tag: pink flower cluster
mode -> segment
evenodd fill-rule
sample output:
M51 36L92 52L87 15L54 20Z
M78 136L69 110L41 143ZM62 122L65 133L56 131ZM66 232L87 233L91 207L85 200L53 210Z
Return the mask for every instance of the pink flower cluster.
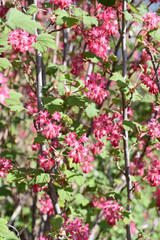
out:
M7 6L3 6L2 2L1 1L0 8L0 16L1 18L4 17L7 12L8 12L9 8Z
M61 119L61 115L57 112L54 113L52 117L50 117L50 114L46 111L41 111L36 121L37 124L40 124L41 129L42 127L41 133L42 131L42 135L46 136L47 139L52 139L56 137L59 137L61 128L62 128L61 125L57 125L56 121L60 121Z
M69 237L68 238L72 240L88 240L89 238L90 232L89 234L90 229L88 227L89 224L86 224L84 227L82 224L82 219L78 219L78 216L75 220L71 221L72 220L67 220L64 225L65 230L66 228L66 232L67 236L69 233Z
M93 200L92 204L93 204L94 207L97 207L103 210L103 215L107 221L109 225L113 226L114 225L116 224L116 221L120 221L118 220L123 219L123 215L122 210L123 212L123 208L119 203L118 205L117 201L109 200L106 201L102 196L99 200L100 201Z
M158 86L157 86L156 82L155 82L151 79L154 79L156 81L155 73L153 68L151 67L150 66L150 71L151 73L149 74L147 73L148 65L146 64L143 65L144 72L145 73L141 74L140 78L142 81L142 83L146 85L149 89L148 91L151 93L156 94L157 94L159 90L158 91ZM160 73L160 68L158 71L159 75Z
M53 206L52 201L48 195L46 192L40 200L40 202L41 206L39 207L40 211L44 214L48 214L49 216L53 214L54 214L54 210Z
M31 186L31 189L33 189L33 192L40 192L45 189L47 189L47 186L43 186L41 187L37 184L35 184Z
M80 164L81 164L81 169L82 167L83 172L87 173L91 171L93 169L93 165L90 163L93 162L94 158L91 153L90 151L91 149L89 145L85 146L83 145L89 140L86 136L86 134L83 134L79 140L76 140L77 134L74 132L69 132L69 137L65 136L66 140L64 143L67 143L68 147L71 147L71 150L67 152L69 156L69 157L73 159L73 163Z
M143 17L143 28L146 28L147 32L148 31L155 29L159 27L160 18L155 12L149 11L151 12L147 12Z
M94 100L96 104L101 104L105 98L109 95L107 90L105 90L105 84L108 82L105 79L105 77L100 77L102 76L98 73L94 74L95 73L91 73L91 75L88 75L88 79L85 82L85 90L83 91L84 95L89 96L87 97L91 100ZM88 90L87 92L85 91L86 89Z
M53 3L57 5L57 9L58 8L64 9L62 8L66 7L68 8L68 5L72 3L72 0L50 0L50 3Z
M48 169L50 169L53 165L54 167L55 161L50 155L51 149L49 150L48 148L45 152L44 150L41 156L39 156L39 160L38 163L42 169L43 167L45 171Z
M0 177L4 177L5 179L6 175L4 174L9 173L9 169L11 168L11 160L9 160L5 158L0 157Z
M156 198L156 206L157 206L160 212L160 188L157 188L155 192L153 192L153 193Z
M149 183L151 187L158 186L160 185L160 162L156 156L152 161L150 165L147 170L146 175L147 182Z
M23 30L19 29L20 30L15 30L10 32L8 39L9 45L12 45L12 47L15 51L16 53L21 52L25 53L33 47L31 45L35 42L36 42L36 37L38 36L34 35L29 36L29 33Z
M10 94L9 96L10 89L7 88L7 84L6 81L7 83L7 78L4 78L2 73L0 73L0 103L5 104L5 98L10 98Z
M146 124L146 125L148 128L148 134L150 135L151 139L155 140L156 139L160 139L160 124L157 119L152 118L151 121Z
M31 89L29 85L27 85L25 86L27 97L28 97L28 101L26 102L25 107L28 111L28 114L34 115L33 114L38 112L37 103L37 98L35 94Z
M111 117L110 118L109 114L100 115L99 117L95 117L95 118L93 121L92 128L93 126L93 133L94 133L97 140L99 140L103 137L107 135L107 141L108 139L111 143L113 147L118 147L120 139L122 139L121 133L122 129L122 116L121 114L113 113L113 116Z
M85 40L88 46L89 51L93 52L95 54L99 57L103 59L106 59L108 50L110 50L109 39L111 35L115 35L118 29L118 23L116 19L116 13L111 7L109 8L105 8L97 17L100 21L101 22L101 26L94 27L90 30L84 31L83 33L85 37Z
M83 32L88 49L92 52L99 57L103 58L101 59L106 59L107 57L108 50L110 50L110 47L107 35L106 34L106 30L104 28L100 27L94 27L90 30L86 30L88 31Z
M39 240L47 240L49 239L45 236L40 235L39 238Z
M79 55L74 55L72 59L71 69L71 73L76 76L80 76L80 73L84 71L84 62L85 64L84 60L84 56L83 58L82 54L77 54Z

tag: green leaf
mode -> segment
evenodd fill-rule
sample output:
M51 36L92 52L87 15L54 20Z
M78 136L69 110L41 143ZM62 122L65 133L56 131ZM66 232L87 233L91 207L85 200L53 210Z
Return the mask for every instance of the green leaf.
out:
M73 191L71 187L67 187L64 189L58 189L59 200L62 201L71 201L72 199L72 195Z
M0 58L0 71L4 70L10 67L12 67L12 66L8 59L4 58Z
M41 172L37 174L30 180L29 185L40 184L41 185L45 185L45 184L50 182L50 175L47 173Z
M62 226L64 222L64 218L58 215L55 216L55 217L50 220L52 231L59 231Z
M113 72L112 78L111 76L110 80L117 82L118 87L121 88L125 88L127 86L127 82L126 84L125 80L119 72L115 72L114 74Z
M83 96L70 96L66 98L66 102L67 102L69 106L75 106L76 105L80 107L85 107L87 102L89 101L87 97Z
M64 17L64 19L66 22L68 27L72 27L73 26L77 23L78 23L78 19L71 17Z
M87 59L85 60L89 60L94 63L98 63L102 60L93 53L91 52L85 52L81 54Z
M113 6L115 4L116 0L98 0L98 2L105 6Z
M36 33L36 29L43 29L43 28L40 23L36 22L37 21L32 20L32 16L27 15L23 13L15 8L10 8L6 15L7 22L5 23L12 29L23 29L29 33L31 34L35 34Z
M160 42L160 29L156 29L154 30L153 30L149 33L150 35L155 41Z
M47 48L57 49L57 47L56 43L53 39L53 36L46 33L43 33L39 34L36 40L38 41L34 43L33 42L32 47L34 47L41 52L44 53L46 52Z
M57 17L56 18L56 25L60 25L65 23L65 21L66 21L64 17L69 17L69 15L66 11L59 8L55 11L56 16L57 15L59 16Z
M81 8L75 8L73 11L73 13L76 17L81 18L85 15L89 15L88 14L85 10L84 12Z
M43 142L47 139L40 133L39 132L37 137L35 137L34 142L34 144L38 144L45 143Z
M98 115L99 110L96 108L96 104L94 103L90 103L92 104L89 104L85 110L86 113L89 118L92 118Z
M58 70L62 70L60 71L64 72L66 67L63 65L58 65L53 63L49 63L49 64L46 69L46 73L51 76L55 76L55 74Z
M128 5L130 8L132 12L139 13L135 6L131 5L133 4L128 3Z
M62 111L64 103L64 102L61 98L51 97L45 97L42 99L44 106L45 104L45 108L50 112L48 113L52 113L50 114L54 113L56 111Z
M123 128L128 131L134 131L135 130L135 126L133 122L130 120L124 120L122 126L123 124Z
M89 200L82 195L83 194L78 193L75 195L74 204L78 206L80 205L85 206L89 203Z
M14 170L10 170L9 175L8 173L6 179L8 183L15 182L23 182L21 181L25 180L26 176L24 173L22 173L19 171L15 169Z
M30 4L32 5L29 5L27 12L27 14L32 15L33 15L39 11L39 8L34 4Z
M122 12L124 13L126 21L133 21L133 16L127 11Z
M89 26L93 24L94 25L98 26L98 22L96 18L97 17L83 15L83 21L84 25Z
M82 186L84 183L84 178L83 174L77 171L78 172L69 171L71 170L67 170L63 172L65 173L63 174L65 174L67 179L69 183L75 182L76 183L80 186Z
M23 105L20 101L19 99L24 96L20 93L16 92L13 90L11 90L9 94L10 96L10 98L5 99L6 103L5 106L9 107L11 111L17 111L19 112L23 110L24 109Z
M123 221L125 225L128 225L133 219L133 218L131 214L129 211L124 211L123 214Z

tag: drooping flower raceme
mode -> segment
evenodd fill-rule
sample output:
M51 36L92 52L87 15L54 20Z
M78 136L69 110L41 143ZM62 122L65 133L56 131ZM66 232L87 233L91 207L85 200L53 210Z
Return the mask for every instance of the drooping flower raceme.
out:
M158 187L154 193L153 191L153 193L156 198L156 206L157 206L160 212L160 187Z
M108 224L112 226L116 224L116 221L120 221L118 220L123 219L123 215L122 210L123 212L123 208L119 203L118 205L117 201L112 200L108 200L106 201L102 196L98 201L94 200L92 202L93 206L96 207L97 207L103 210L103 213L102 213L106 220L107 220Z
M0 73L0 103L5 104L6 102L5 103L5 98L10 98L9 92L10 94L10 89L7 88L7 84L6 81L7 83L7 78L4 78L2 73Z
M46 192L40 200L40 204L41 204L40 208L39 208L42 213L45 214L51 215L54 214L54 210L53 206L52 201Z
M68 219L65 223L64 226L67 236L69 233L69 237L68 238L72 240L88 240L89 238L90 232L89 234L90 229L88 227L89 224L86 224L84 227L82 224L82 219L78 219L78 216L76 219L72 221Z
M8 44L11 45L12 45L12 49L15 50L16 53L21 52L25 53L33 47L31 46L35 41L36 43L36 37L38 36L34 35L29 36L29 33L23 30L19 29L20 30L15 30L10 32L8 39Z
M122 138L121 134L122 128L122 115L117 113L113 113L113 115L111 118L108 114L100 115L99 117L95 117L95 118L93 121L92 128L93 126L93 133L94 133L97 140L99 140L103 137L107 135L107 141L108 139L111 143L113 147L118 147L120 139Z
M151 187L158 186L160 185L160 162L156 156L152 161L150 165L147 170L146 175L147 182L149 183Z
M9 160L5 158L0 157L0 177L4 177L5 178L6 177L6 173L9 173L9 169L11 168L11 160Z
M82 135L80 139L78 140L76 140L77 134L74 132L69 132L69 137L65 136L66 140L64 143L67 143L68 147L71 148L70 151L67 152L69 156L69 157L73 159L73 163L80 164L83 171L83 172L87 173L91 171L93 169L93 165L91 163L94 159L93 155L91 153L91 149L89 145L84 146L85 143L89 140L86 136L86 134Z
M91 100L94 100L96 104L101 104L104 99L109 95L107 90L105 90L106 85L104 85L108 82L105 79L105 77L100 77L102 76L98 73L94 74L95 73L91 73L91 75L88 75L88 79L85 82L85 89L87 89L87 93L85 90L83 91L84 95L89 96L87 97Z
M72 3L72 0L50 0L50 3L53 3L57 5L57 9L58 8L64 9L62 8L66 7L68 8L68 5Z
M156 139L160 139L160 124L157 119L152 118L151 121L146 124L146 125L148 129L148 134L150 135L151 139L155 140Z
M159 27L160 18L155 12L149 11L151 12L147 12L143 17L143 28L146 28L147 32L148 31L155 29Z

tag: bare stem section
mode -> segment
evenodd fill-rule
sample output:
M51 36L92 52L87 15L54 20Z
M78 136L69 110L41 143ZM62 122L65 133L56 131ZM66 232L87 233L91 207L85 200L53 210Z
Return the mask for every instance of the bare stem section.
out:
M130 175L130 160L129 156L128 139L128 130L127 132L124 128L123 133L124 137L123 141L124 143L124 150L125 168L125 173L127 185L127 203L128 201L127 209L130 213L131 211L132 192L132 185ZM122 75L126 81L127 67L127 60L126 41L126 22L124 14L122 16L122 52L123 64L122 62L123 67L122 71ZM122 91L123 114L123 120L127 120L128 118L128 113L127 115L128 109L128 108L125 95ZM126 227L127 235L127 240L131 240L131 228L129 223ZM127 7L127 5L126 0L123 0L123 12L126 11Z

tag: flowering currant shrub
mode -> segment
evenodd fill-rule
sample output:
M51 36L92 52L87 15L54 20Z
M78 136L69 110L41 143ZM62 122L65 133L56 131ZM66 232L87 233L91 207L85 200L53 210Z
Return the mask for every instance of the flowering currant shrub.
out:
M73 240L138 239L160 239L159 221L160 199L160 66L160 19L159 0L142 1L138 0L96 0L92 1L84 0L37 0L9 1L0 1L0 145L0 205L2 210L0 214L0 239L7 240L52 240L69 239Z

